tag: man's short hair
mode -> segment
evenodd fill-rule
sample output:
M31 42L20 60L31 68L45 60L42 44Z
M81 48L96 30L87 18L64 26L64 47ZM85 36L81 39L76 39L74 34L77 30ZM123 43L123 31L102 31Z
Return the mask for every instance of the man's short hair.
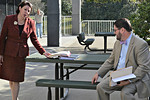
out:
M118 29L125 28L128 32L132 31L132 27L129 20L126 18L123 18L116 20L114 24Z

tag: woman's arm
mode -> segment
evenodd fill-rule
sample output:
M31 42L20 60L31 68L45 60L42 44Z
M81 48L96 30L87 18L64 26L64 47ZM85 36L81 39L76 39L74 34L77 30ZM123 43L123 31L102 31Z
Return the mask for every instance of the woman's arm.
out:
M41 54L45 55L47 57L51 54L47 52L46 51L43 47L42 47L37 38L36 33L36 29L34 21L32 21L33 30L31 34L30 33L30 38L32 43L34 46L39 52Z
M4 53L5 46L7 34L8 32L8 25L7 27L8 21L7 22L8 18L7 16L4 21L1 33L0 38L0 55L3 55Z

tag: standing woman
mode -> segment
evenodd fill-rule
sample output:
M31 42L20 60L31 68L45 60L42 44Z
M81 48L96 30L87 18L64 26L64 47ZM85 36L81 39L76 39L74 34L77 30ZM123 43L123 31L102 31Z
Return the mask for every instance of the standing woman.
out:
M36 35L36 31L35 24L33 20L29 18L29 14L30 14L32 8L32 4L31 3L27 1L24 1L20 3L16 12L17 13L16 15L12 15L6 16L1 33L0 40L0 78L3 79L8 80L11 90L12 96L12 100L16 100L18 99L19 89L19 83L24 81L25 65L25 59L29 54L29 48L27 42L27 40L30 36L31 41L35 47L39 52L42 56L42 54L46 56L47 57L51 54L47 52L46 52L44 48L42 47L37 39Z

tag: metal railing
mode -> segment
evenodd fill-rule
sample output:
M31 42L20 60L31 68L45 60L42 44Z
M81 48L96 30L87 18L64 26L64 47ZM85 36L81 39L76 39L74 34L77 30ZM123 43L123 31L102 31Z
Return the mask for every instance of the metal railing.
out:
M72 16L62 16L61 23L61 31L62 35L71 35L72 33ZM43 19L43 34L47 34L47 16L44 16ZM35 16L30 16L30 18L35 19Z
M113 22L114 24L115 20L83 20L82 23L82 32L86 33L84 34L91 35L96 33L94 32L113 32Z
M47 34L47 16L44 16L43 19L43 33L44 35ZM30 16L30 18L34 20L35 18L35 16Z
M44 16L43 19L43 33L46 34L47 34L47 16Z
M113 22L114 24L115 20L83 20L81 23L82 27L81 28L81 32L83 32L88 35L92 35L96 33L94 32L113 32ZM72 16L62 16L61 21L61 32L63 36L70 35L72 35ZM46 34L47 34L47 16L44 16L43 21L43 33ZM32 19L34 19L34 16L31 16Z
M62 16L61 19L61 24L62 28L61 26L61 31L62 35L71 35L72 33L72 16Z

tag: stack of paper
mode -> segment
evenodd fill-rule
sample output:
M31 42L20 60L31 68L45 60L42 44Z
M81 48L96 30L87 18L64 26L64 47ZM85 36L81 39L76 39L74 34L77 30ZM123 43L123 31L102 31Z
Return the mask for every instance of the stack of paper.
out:
M71 54L70 56L66 57L61 57L58 59L67 60L74 60L78 58L80 56L78 55L73 55Z
M124 68L114 71L110 73L110 86L114 86L117 85L117 81L118 82L129 79L136 78L136 77L132 72L132 68L133 68L131 65L130 67Z
M62 51L55 53L51 53L51 55L49 55L49 58L53 58L64 57L69 57L71 55L70 51Z

